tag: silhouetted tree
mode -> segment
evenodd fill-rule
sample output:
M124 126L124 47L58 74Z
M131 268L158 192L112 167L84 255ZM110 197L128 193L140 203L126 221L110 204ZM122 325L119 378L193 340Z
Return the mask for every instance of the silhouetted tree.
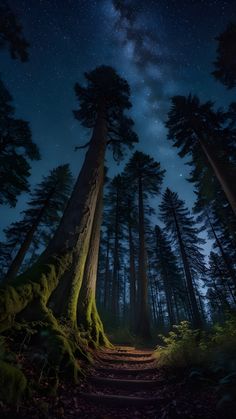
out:
M168 120L166 124L168 131L168 138L174 142L174 146L180 149L179 154L182 158L187 155L191 157L191 162L195 168L198 164L203 167L203 173L199 170L195 172L195 181L201 182L204 175L208 183L212 176L206 176L206 172L203 166L207 165L211 168L227 198L235 214L236 214L236 168L235 163L230 157L228 153L229 150L227 146L232 144L231 136L235 138L235 134L230 128L225 126L228 117L227 114L221 111L214 111L212 102L201 104L196 96L187 96L189 97L179 96L172 97L172 106L168 114Z
M71 253L73 259L72 266L65 274L62 282L53 295L51 303L55 312L65 315L72 323L76 325L77 311L77 302L83 278L86 261L90 245L90 239L97 202L98 194L102 193L104 178L104 162L106 146L114 147L115 156L120 158L123 153L124 144L131 148L137 137L132 130L133 121L124 116L124 110L131 107L129 99L130 91L127 82L119 77L111 67L102 66L89 73L85 73L87 86L83 87L78 84L75 86L76 94L80 102L80 109L74 112L76 118L80 120L83 125L93 130L92 139L85 145L89 147L84 163L59 227L46 252L46 256L62 251Z
M10 282L17 274L37 232L41 229L42 234L45 228L49 228L51 232L58 226L60 219L65 208L71 191L72 183L72 176L68 164L59 166L51 171L48 176L44 177L41 183L36 186L34 190L30 195L30 200L28 203L28 208L22 212L24 218L20 221L14 222L10 227L5 230L7 240L6 247L13 250L14 255L6 275L5 281ZM39 232L37 236L41 236Z
M235 58L236 54L236 23L230 23L227 27L225 31L216 38L218 42L217 53L217 57L214 63L215 69L212 73L216 79L223 83L226 87L230 89L236 86L236 62Z
M160 163L155 162L153 158L139 151L136 151L127 164L125 169L125 173L130 182L136 185L136 189L138 196L139 231L139 244L138 267L138 303L139 309L138 332L143 338L150 338L150 327L148 311L148 288L146 252L145 237L145 225L144 202L147 197L155 195L159 193L165 171L160 169Z
M167 307L170 328L176 321L175 304L177 303L178 293L178 287L180 287L183 282L178 265L176 257L172 250L170 242L164 232L159 226L155 226L155 256L157 268L163 285Z
M29 191L29 184L27 179L30 175L30 169L29 160L39 160L40 156L37 145L32 141L31 132L28 122L14 117L14 108L12 104L12 98L10 94L0 80L0 164L0 204L7 204L14 207L17 201L17 196L22 192Z
M22 32L22 28L14 13L10 8L8 4L5 0L2 0L0 6L0 49L5 49L5 48L9 49L12 59L19 59L24 62L28 60L28 50L29 44L24 37Z
M194 288L194 276L204 272L204 260L200 246L204 241L198 237L198 230L195 226L194 220L185 206L183 201L179 199L178 195L167 188L163 196L163 199L160 208L161 219L165 224L166 230L170 233L178 248L182 260L191 307L192 316L192 320L194 327L200 327L202 322L196 298L196 294Z

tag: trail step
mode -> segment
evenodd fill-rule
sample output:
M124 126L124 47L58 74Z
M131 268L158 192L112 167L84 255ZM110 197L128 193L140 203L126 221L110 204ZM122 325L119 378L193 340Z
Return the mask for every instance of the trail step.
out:
M94 365L96 369L96 371L101 372L108 374L125 375L138 375L143 373L154 374L155 374L157 370L158 369L154 367L150 368L134 368L136 369L126 368L123 369L119 368L110 368L105 366L99 365Z
M95 402L103 405L104 407L104 404L114 407L132 407L130 406L138 407L142 407L147 405L150 406L156 405L158 401L158 399L154 397L149 397L145 398L141 397L130 396L112 395L92 393L80 393L82 397L86 398L87 400Z
M130 389L131 391L138 390L142 390L151 389L156 387L161 384L161 382L156 380L151 380L119 379L108 378L104 377L90 376L89 379L92 383L101 386L112 387L126 389Z
M153 354L153 352L136 352L112 351L105 351L100 353L103 353L101 354L113 355L119 357L130 357L139 358L144 357L142 358L151 357Z
M123 352L124 351L128 351L132 350L133 352L135 349L136 348L129 346L115 346L115 350Z
M149 358L141 360L139 359L134 359L126 358L118 359L110 357L104 357L100 355L99 356L99 360L100 360L103 362L113 363L117 363L138 364L142 364L151 363L155 361L155 358Z

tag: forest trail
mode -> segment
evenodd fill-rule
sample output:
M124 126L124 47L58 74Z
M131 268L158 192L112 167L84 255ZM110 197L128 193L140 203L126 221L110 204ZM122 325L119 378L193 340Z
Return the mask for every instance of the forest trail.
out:
M97 407L98 411L107 407L111 411L109 416L101 411L96 417L104 418L119 417L152 417L148 415L153 414L156 406L159 402L155 392L159 385L163 384L163 379L158 377L157 362L153 354L150 350L139 350L132 347L117 346L114 350L105 350L98 352L93 369L87 379L86 390L80 393L80 397L90 404Z

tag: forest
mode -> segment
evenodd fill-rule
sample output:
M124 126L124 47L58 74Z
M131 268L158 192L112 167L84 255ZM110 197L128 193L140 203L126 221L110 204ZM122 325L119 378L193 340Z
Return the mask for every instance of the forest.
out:
M170 96L165 120L166 140L189 169L188 181L194 192L194 204L192 209L179 192L164 183L169 166L165 166L142 147L132 112L132 90L128 79L113 67L103 63L78 76L78 81L70 85L74 96L70 111L76 123L86 129L87 140L78 142L73 152L76 156L85 151L84 162L75 177L69 162L54 166L35 184L31 180L32 164L42 161L41 150L35 141L29 121L19 118L14 102L14 92L10 92L4 81L0 80L0 201L3 216L14 207L17 215L2 232L0 250L0 418L134 418L232 418L236 407L236 102L218 108L211 100L203 101L193 92ZM18 62L22 65L30 60L31 39L26 39L24 28L14 10L5 1L0 3L0 53L13 63ZM215 56L210 75L228 91L236 91L236 23L230 22L215 40ZM21 195L26 196L24 210L17 211L18 201Z

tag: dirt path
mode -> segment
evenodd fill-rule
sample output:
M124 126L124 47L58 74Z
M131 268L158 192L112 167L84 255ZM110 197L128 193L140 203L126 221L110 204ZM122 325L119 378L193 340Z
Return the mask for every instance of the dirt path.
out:
M88 385L87 390L80 395L88 401L102 407L107 406L114 408L142 408L147 406L149 408L154 407L158 402L152 390L156 388L159 382L156 376L157 371L155 359L152 352L145 350L140 351L132 347L118 347L111 351L104 351L99 353L92 373L87 380Z
M198 383L190 383L187 372L163 369L159 367L153 353L149 350L139 350L132 347L121 346L111 350L104 350L97 352L93 368L86 366L87 376L76 385L70 381L66 380L60 383L56 397L50 396L47 391L50 387L49 382L42 395L36 395L22 406L17 414L11 409L6 407L2 410L0 404L0 417L4 419L86 419L131 419L136 418L149 419L214 419L218 418L215 408L215 395L207 386L203 386ZM224 415L224 419L229 417Z
M123 347L117 347L113 350L103 350L98 353L94 366L87 378L84 386L77 396L77 401L80 406L86 406L86 410L81 417L85 418L108 419L118 418L122 419L141 418L163 419L176 418L213 418L211 408L206 410L204 405L206 401L206 392L202 393L186 387L184 382L180 382L179 378L173 377L158 367L154 354L149 350L139 350L132 347Z

